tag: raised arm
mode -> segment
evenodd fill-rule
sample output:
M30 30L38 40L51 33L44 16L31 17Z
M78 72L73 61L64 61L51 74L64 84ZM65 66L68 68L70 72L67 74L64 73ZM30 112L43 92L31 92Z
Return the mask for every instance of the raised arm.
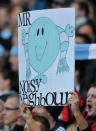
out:
M71 109L73 113L79 127L79 130L82 131L88 128L88 123L85 119L80 111L80 105L79 107L80 103L79 105L79 100L78 96L76 92L71 92L72 96L69 98L68 103L71 107Z
M26 108L26 103L23 101L20 106L21 112L22 117L25 119L27 126L28 124L29 131L41 131L40 127L39 126L36 122L32 117L32 115L29 109L28 108L27 106Z

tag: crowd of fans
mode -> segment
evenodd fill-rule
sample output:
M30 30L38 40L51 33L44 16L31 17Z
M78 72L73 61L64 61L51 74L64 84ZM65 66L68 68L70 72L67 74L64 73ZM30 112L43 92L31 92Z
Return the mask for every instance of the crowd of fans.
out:
M96 1L94 0L0 0L0 131L24 131L22 130L29 131L50 131L48 130L55 131L73 131L77 130L84 131L96 131L96 124L94 124L96 121L96 84L92 85L90 84L96 83L96 60L85 60L81 61L77 60L75 62L75 87L79 94L75 92L71 93L71 96L68 102L68 106L62 107L35 107L32 112L27 108L25 102L23 102L20 107L18 93L19 95L19 89L18 66L18 35L17 22L18 24L17 16L20 12L36 10L44 9L61 8L76 8L76 26L75 30L76 34L75 44L95 44L96 42L96 7L95 9ZM87 115L85 109L87 109ZM61 112L61 116L59 116L60 114Z

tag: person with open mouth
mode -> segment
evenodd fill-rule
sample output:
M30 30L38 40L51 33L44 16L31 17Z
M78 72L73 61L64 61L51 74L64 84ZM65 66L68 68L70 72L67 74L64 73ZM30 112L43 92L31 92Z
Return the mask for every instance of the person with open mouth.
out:
M96 83L95 83L91 85L88 91L87 95L86 106L86 110L84 107L84 102L81 98L78 92L77 91L73 92L70 92L71 96L68 100L68 105L66 106L64 106L62 113L61 112L63 122L69 124L67 123L71 123L71 126L74 122L75 123L77 130L78 131L96 131Z

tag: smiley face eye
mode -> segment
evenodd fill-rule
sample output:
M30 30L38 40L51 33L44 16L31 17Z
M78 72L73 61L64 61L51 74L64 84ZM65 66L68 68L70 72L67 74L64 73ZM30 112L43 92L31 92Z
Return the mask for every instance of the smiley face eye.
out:
M42 36L44 33L44 28L42 28Z
M37 37L39 34L39 28L37 31Z

